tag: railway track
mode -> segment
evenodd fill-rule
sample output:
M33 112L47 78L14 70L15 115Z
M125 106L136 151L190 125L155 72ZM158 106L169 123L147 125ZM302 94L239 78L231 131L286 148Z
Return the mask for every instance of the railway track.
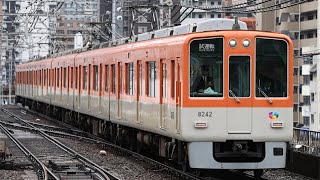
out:
M27 109L23 109L23 110L38 116L42 117L41 123L33 122L29 123L45 132L46 133L56 137L68 138L69 139L81 140L81 141L93 144L98 144L102 149L106 149L110 151L116 151L116 153L120 153L122 155L133 156L146 163L154 164L158 169L165 169L171 173L174 174L181 179L205 179L210 180L235 179L254 179L254 176L244 173L237 171L204 171L200 176L193 173L187 173L180 170L174 167L167 163L163 163L151 158L142 155L124 148L118 146L106 141L101 138L75 128L65 123L46 116L38 113L34 111ZM11 123L7 123L6 126L11 126L11 128L24 129L32 131L32 128L10 124ZM11 108L10 110L2 109L5 112L7 112L12 115L11 110L18 114L21 113L21 109ZM46 123L44 119L47 119L55 122L51 124L58 124L62 127L47 125L51 123ZM18 118L22 119L21 117Z
M3 132L10 138L29 159L32 163L38 176L38 179L64 179L68 178L87 179L107 179L113 180L118 178L114 176L99 166L68 147L64 145L38 128L37 128L14 114L3 108L1 110L12 118L10 122L15 122L11 127L17 127L21 128L24 126L18 126L16 122L23 123L23 124L29 128L24 127L24 130L29 130L34 133L35 138L19 140L16 134L12 134L9 129L3 126L11 123L3 123L3 119L1 122L0 127Z

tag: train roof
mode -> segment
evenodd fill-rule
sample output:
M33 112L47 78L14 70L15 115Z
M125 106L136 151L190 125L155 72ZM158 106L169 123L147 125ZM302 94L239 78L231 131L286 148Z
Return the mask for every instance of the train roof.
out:
M232 19L226 19L220 18L218 19L211 19L192 24L189 24L172 27L144 33L125 38L120 39L99 44L95 45L91 47L86 47L79 49L68 51L62 52L55 54L48 55L48 56L30 60L25 63L29 63L31 61L37 61L47 59L54 58L71 54L79 53L101 48L112 47L124 44L143 41L152 39L168 37L173 36L177 36L197 32L215 31L222 30L232 30L233 25L235 21ZM247 30L247 26L245 22L238 21L239 27L240 25L240 30Z

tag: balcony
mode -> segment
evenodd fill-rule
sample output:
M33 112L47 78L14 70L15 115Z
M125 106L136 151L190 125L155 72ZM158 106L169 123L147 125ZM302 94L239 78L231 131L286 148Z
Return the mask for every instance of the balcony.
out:
M297 67L302 65L303 63L301 62L303 62L301 58L300 59L298 58L294 58L294 67Z
M306 30L316 30L317 28L317 20L315 19L311 20L303 21L301 23L301 31Z
M299 31L299 23L297 22L281 22L281 25L279 25L280 29L294 31Z
M295 93L293 94L294 100L294 102L298 102L298 97L299 97L297 93Z
M318 1L311 1L313 2L308 2L301 4L301 12L304 12L317 11L318 3Z
M298 85L298 79L299 77L295 75L294 78L293 84L296 85Z
M301 47L310 46L317 44L317 38L311 38L307 39L301 39L301 44L300 45Z

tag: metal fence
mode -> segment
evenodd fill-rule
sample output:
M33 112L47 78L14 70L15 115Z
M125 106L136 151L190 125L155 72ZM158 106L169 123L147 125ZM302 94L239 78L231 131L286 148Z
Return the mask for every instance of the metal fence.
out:
M311 131L303 129L298 128L294 128L293 131L293 139L291 143L292 144L292 148L296 151L307 153L320 156L320 132L315 131Z

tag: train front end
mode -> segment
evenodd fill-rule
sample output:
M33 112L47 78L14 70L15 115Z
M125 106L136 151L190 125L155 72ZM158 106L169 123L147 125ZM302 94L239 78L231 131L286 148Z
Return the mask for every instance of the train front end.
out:
M188 142L188 156L190 168L221 169L251 169L284 168L285 164L287 143L291 140L293 133L293 51L292 42L287 36L275 33L251 31L218 31L190 35L185 44L185 56L183 69L181 113L181 133L184 140Z

